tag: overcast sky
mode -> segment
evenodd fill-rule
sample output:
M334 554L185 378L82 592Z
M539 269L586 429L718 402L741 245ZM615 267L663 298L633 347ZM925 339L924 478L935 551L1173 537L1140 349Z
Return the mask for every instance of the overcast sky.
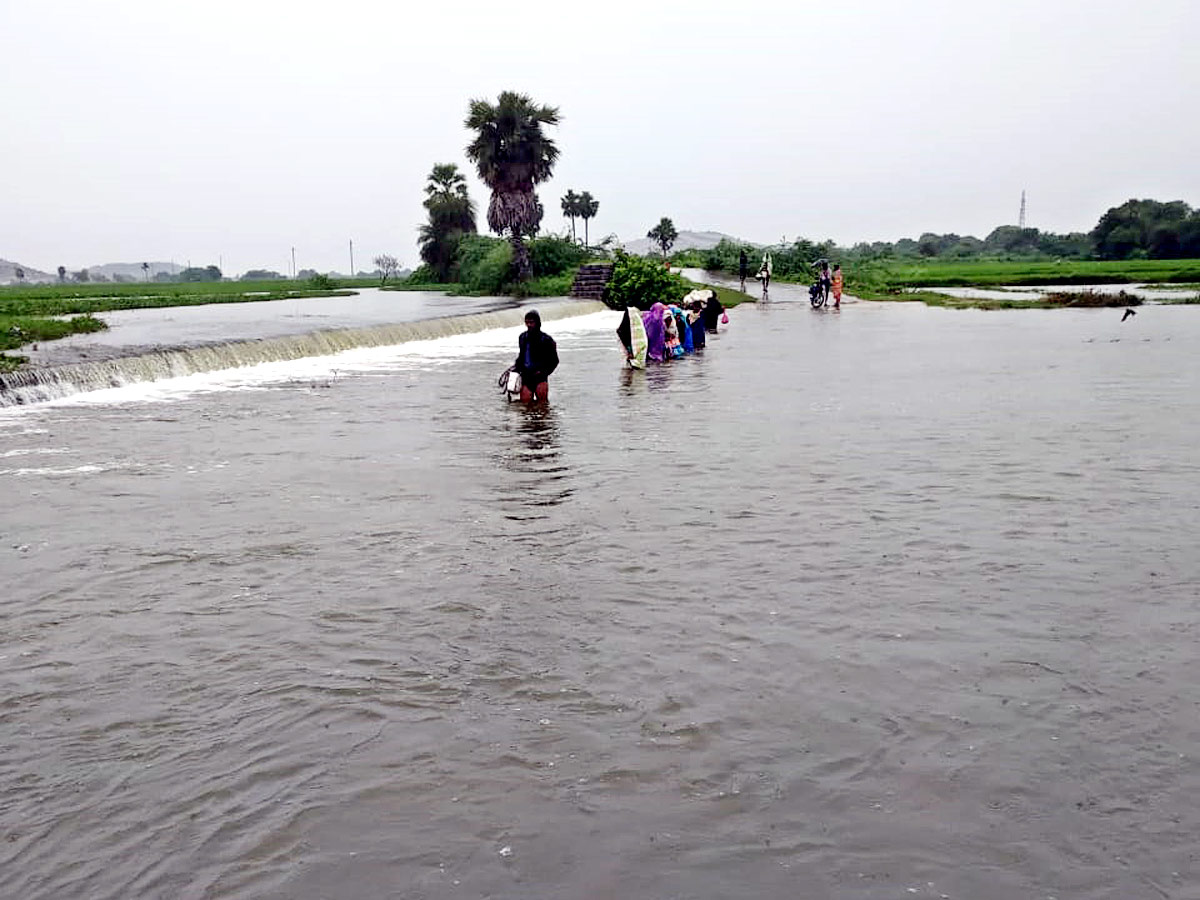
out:
M1016 224L1022 188L1028 192L1028 225L1055 231L1089 230L1107 208L1135 196L1200 204L1200 1L1194 0L1072 0L760 2L421 2L350 0L344 2L0 0L0 89L5 123L0 138L0 257L41 269L160 260L287 271L293 245L301 268L348 270L350 238L360 270L382 251L414 266L424 178L435 162L465 162L467 101L512 89L560 108L563 123L552 131L562 153L554 179L540 188L548 231L565 229L558 198L569 188L591 191L601 204L591 234L638 238L665 215L680 229L717 230L763 243L787 239L892 240L926 231L984 235L998 224ZM471 188L483 225L488 196L471 171Z

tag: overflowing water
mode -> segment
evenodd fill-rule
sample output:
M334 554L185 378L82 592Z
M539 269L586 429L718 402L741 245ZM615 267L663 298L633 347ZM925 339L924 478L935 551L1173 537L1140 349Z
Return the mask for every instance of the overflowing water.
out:
M0 884L12 898L815 898L1190 898L1200 894L1196 836L1200 831L1200 554L1200 459L1197 455L1200 319L1187 307L1149 308L1122 324L1119 310L985 312L860 303L837 313L778 303L739 308L702 356L639 373L622 370L610 311L547 323L563 357L547 409L505 404L494 384L516 348L516 327L79 393L46 405L0 410Z
M193 346L177 345L143 352L122 342L111 343L113 354L100 359L53 365L31 365L0 376L0 407L36 403L110 388L283 361L336 354L357 348L389 346L436 337L472 333L522 322L524 308L515 305L503 311L385 323L362 327L344 327L313 332L276 334L267 323L248 323L215 318L205 324L211 340ZM601 303L585 301L555 301L544 313L547 321L604 308ZM217 339L217 335L242 334L260 332L249 339Z

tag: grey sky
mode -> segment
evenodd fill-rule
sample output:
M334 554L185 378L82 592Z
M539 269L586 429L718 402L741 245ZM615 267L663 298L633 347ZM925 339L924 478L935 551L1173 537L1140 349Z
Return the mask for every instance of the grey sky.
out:
M563 230L558 199L567 188L591 191L601 205L591 233L638 238L664 214L682 229L713 229L764 242L800 235L845 243L950 231L982 235L1017 218L1020 191L1028 190L1029 225L1056 231L1088 230L1105 209L1136 195L1200 204L1200 53L1200 4L1194 0L993 2L685 3L476 3L341 2L0 0L0 87L5 123L0 145L0 256L42 269L147 260L217 263L233 274L255 266L287 270L292 245L300 267L347 270L351 237L358 269L382 251L413 265L424 178L435 162L465 162L467 100L514 88L562 111L557 176L541 189L547 230ZM472 195L483 213L488 197L472 173Z

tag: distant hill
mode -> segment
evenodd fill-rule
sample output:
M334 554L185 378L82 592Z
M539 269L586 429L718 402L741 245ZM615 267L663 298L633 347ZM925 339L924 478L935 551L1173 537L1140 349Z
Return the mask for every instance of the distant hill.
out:
M59 281L57 273L44 272L18 263L0 259L0 285L47 283L53 283ZM117 276L136 281L142 281L146 279L141 263L108 263L100 265L85 267L90 280L111 281ZM149 279L161 272L176 276L184 267L174 263L164 262L149 262ZM67 280L72 281L74 274L81 269L68 267ZM18 267L24 270L24 279L18 279L15 272Z
M16 262L0 259L0 285L24 283L36 283L56 281L58 276L44 272ZM23 270L24 278L19 280L15 272L19 268Z
M146 279L142 267L142 263L110 263L86 267L90 277L99 275L111 280L116 276L120 276L140 281ZM159 272L175 275L184 270L184 266L167 262L149 262L149 274L151 281Z
M707 250L714 248L722 239L751 246L759 245L725 234L712 231L695 231L681 230L671 248L671 252L690 249ZM639 238L625 243L624 248L629 254L644 255L659 252L658 245L647 238Z

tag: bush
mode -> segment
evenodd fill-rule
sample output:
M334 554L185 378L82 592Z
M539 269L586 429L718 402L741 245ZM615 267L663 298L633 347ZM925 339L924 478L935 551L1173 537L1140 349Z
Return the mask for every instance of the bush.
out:
M617 251L612 276L604 295L604 302L611 308L619 310L631 305L644 311L656 302L677 303L692 289L690 284L678 274L673 273L659 261L635 256Z
M503 293L505 286L513 280L513 253L511 245L505 241L493 239L486 239L489 245L484 248L472 248L471 254L460 263L460 279L466 290L476 293L496 295Z
M404 281L405 285L415 286L424 285L437 284L437 273L428 265L422 264L413 271L410 274Z
M533 239L528 244L534 278L560 275L580 265L590 255L586 249L565 238L552 236Z
M321 290L332 290L336 289L337 285L327 274L318 273L311 276L308 281L311 288Z
M573 283L576 269L561 274L536 278L523 284L519 284L514 287L514 295L521 297L560 297L568 295Z

